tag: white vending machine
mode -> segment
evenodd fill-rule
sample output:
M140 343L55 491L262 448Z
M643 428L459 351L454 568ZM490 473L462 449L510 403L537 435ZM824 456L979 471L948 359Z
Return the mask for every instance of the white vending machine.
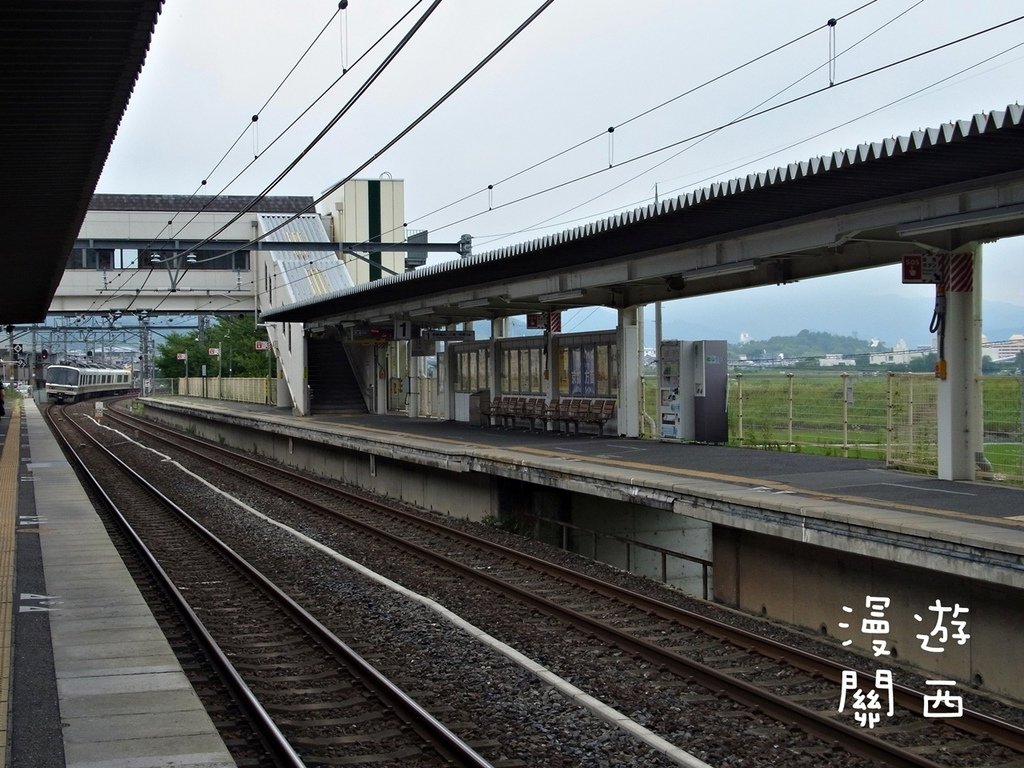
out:
M727 344L724 340L697 341L663 340L659 352L659 396L660 436L665 439L673 439L688 442L723 443L728 441L727 391L728 387Z

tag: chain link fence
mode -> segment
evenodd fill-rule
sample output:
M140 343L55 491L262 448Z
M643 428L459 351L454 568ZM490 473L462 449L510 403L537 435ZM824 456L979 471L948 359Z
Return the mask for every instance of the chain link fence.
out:
M730 442L747 447L883 460L887 466L932 474L937 473L938 383L932 374L787 372L773 373L734 374L730 380L729 403ZM979 378L983 405L984 452L978 458L979 478L1024 485L1024 429L1021 422L1024 409L1024 377L992 376Z

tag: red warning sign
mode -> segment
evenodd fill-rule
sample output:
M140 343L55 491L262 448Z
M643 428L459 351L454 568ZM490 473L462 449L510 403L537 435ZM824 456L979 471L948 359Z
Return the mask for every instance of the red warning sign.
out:
M942 282L943 266L946 254L921 253L903 255L902 260L902 280L903 284L938 283Z

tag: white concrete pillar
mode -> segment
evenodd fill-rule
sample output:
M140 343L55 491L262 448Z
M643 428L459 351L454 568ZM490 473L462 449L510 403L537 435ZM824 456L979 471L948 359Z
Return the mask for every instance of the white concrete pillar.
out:
M511 317L500 317L491 320L491 338L496 339L508 337L510 335L511 323Z
M617 423L620 436L640 437L640 401L642 384L641 373L642 340L641 335L643 307L640 305L618 310L617 341L619 387L617 405Z
M938 382L937 405L938 428L937 432L938 478L948 480L974 480L977 462L983 454L983 418L981 385L979 379L981 372L981 246L976 244L971 251L951 254L946 276L946 309L944 351L946 378Z

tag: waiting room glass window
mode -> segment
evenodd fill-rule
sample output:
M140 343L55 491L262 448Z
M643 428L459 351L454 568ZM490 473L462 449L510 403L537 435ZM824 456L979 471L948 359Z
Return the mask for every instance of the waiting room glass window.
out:
M485 349L462 351L456 353L457 369L456 392L473 392L484 389L489 389L488 371L489 365L489 350Z

